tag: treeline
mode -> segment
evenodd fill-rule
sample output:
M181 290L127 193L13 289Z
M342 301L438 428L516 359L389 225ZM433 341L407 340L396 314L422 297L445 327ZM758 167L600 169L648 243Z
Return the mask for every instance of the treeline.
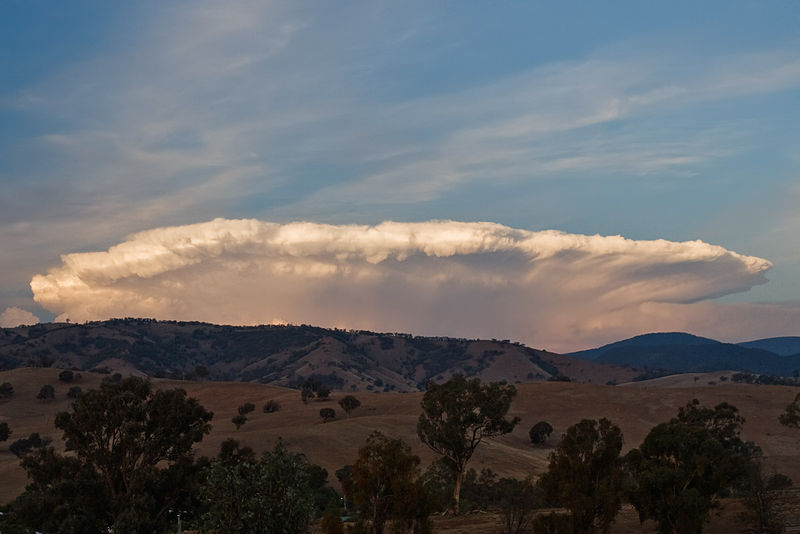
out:
M568 428L550 455L546 472L525 479L501 478L487 468L479 473L467 466L483 440L511 432L521 421L507 416L517 390L511 385L456 377L442 384L430 383L423 398L417 426L418 438L440 458L425 470L404 439L374 431L358 449L353 462L335 471L342 495L329 486L329 473L300 454L291 452L281 440L261 455L231 439L224 442L215 458L194 457L193 446L209 433L213 415L180 389L154 390L148 381L134 377L101 383L100 389L84 391L73 401L71 411L58 413L54 425L62 432L67 452L57 452L47 440L30 440L20 459L31 483L0 517L0 531L6 534L67 534L172 532L176 525L206 533L306 533L315 522L325 534L432 533L431 515L482 510L501 514L505 534L608 532L625 501L637 509L641 521L653 520L661 533L699 533L722 497L742 497L747 513L742 518L753 532L782 533L784 524L772 491L792 484L788 477L764 472L760 448L740 438L744 418L727 402L710 408L694 400L679 409L673 418L654 427L640 445L622 456L623 435L619 427L608 419L585 419ZM781 416L781 424L800 429L800 394ZM530 430L531 441L542 443L553 429L543 420ZM0 440L8 439L12 429L0 422Z

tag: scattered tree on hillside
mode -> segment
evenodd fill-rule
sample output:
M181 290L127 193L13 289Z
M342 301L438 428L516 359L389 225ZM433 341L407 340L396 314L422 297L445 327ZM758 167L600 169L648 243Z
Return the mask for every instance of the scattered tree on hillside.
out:
M319 411L320 418L321 417L324 423L329 421L335 419L336 416L334 408L324 408Z
M237 415L232 418L232 422L235 426L238 431L247 421L247 417L244 415L240 414L238 415Z
M603 418L598 421L585 419L570 427L550 456L548 470L540 479L538 483L544 498L551 505L566 508L570 513L571 530L575 533L608 532L621 506L624 479L620 454L623 442L621 430L607 419Z
M421 402L423 412L418 419L417 430L420 440L435 452L442 455L453 473L455 480L453 493L454 511L458 514L461 487L466 465L483 439L511 432L520 418L505 419L517 389L501 381L482 385L478 377L468 380L458 374L449 381L440 385L431 382Z
M553 427L548 423L544 421L541 421L537 423L530 429L529 434L530 441L534 444L540 444L545 442L549 437L553 431Z
M55 391L52 385L47 384L47 385L42 386L36 398L40 400L53 400L55 396Z
M307 404L309 400L314 398L315 395L310 386L308 386L304 385L301 389L301 399L305 405L306 404Z
M713 409L701 406L696 399L679 410L678 417L654 427L639 448L628 452L627 460L635 482L630 495L631 503L637 508L641 520L652 519L657 522L661 533L700 533L710 512L723 492L744 478L749 463L757 451L756 447L741 440L739 434L744 421L734 406L724 402Z
M9 426L7 422L4 422L0 423L0 442L2 442L7 441L12 433Z
M266 402L263 408L263 413L274 413L279 411L281 407L280 403L274 400L270 400Z
M29 527L46 532L148 532L165 530L168 509L185 505L187 489L195 480L197 469L193 459L192 446L210 431L211 414L181 389L153 391L151 384L143 379L131 376L117 384L102 382L100 390L87 390L72 403L72 412L60 412L54 420L74 454L66 457L48 448L25 457L22 464L32 482L11 508Z
M423 488L417 477L419 458L411 453L410 447L400 439L389 438L376 430L368 438L365 445L359 449L357 461L353 464L351 472L353 488L353 498L362 515L362 520L367 519L369 523L368 531L372 534L382 534L387 520L395 520L407 528L412 528L415 533L429 532L427 499Z
M783 413L779 416L779 420L782 425L793 428L800 428L800 393L795 398L793 402L788 405Z
M82 388L79 386L73 386L69 389L67 394L68 398L75 399L80 396L82 392Z
M346 413L349 416L351 412L361 406L361 402L353 395L346 395L337 402L340 406Z
M64 370L60 372L58 377L60 381L65 382L69 382L73 381L74 377L74 375L73 371L69 370Z
M214 531L229 534L247 534L255 532L294 533L306 532L314 513L313 491L309 483L309 463L303 455L290 453L279 440L272 451L265 452L259 460L248 454L230 454L213 461L202 489L202 496L209 509L203 518L203 531Z
M197 377L202 380L208 377L209 375L209 371L205 365L197 365L194 372Z
M245 415L250 413L254 411L255 409L255 404L251 403L252 402L248 402L238 407L238 414L241 415Z
M13 397L14 393L14 389L12 384L8 382L0 384L0 399L7 399Z
M9 447L9 451L13 453L16 457L21 457L36 449L40 449L48 446L53 441L49 438L42 438L39 433L32 433L28 438L24 438L14 441Z
M330 397L331 389L327 384L320 383L317 387L315 392L318 399L321 400L326 400Z

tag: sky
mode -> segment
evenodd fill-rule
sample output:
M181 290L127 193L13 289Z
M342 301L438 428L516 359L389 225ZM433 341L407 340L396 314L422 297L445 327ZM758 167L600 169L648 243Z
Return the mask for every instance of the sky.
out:
M131 316L241 324L290 323L434 335L511 339L556 351L578 350L646 332L682 330L731 342L800 332L800 5L795 2L202 2L54 2L9 0L0 8L0 327L54 320L82 321Z

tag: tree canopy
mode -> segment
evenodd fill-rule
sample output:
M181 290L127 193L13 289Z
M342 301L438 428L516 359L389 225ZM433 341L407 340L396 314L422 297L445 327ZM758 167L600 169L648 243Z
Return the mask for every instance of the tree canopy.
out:
M463 376L457 375L442 385L430 383L421 402L423 412L419 417L417 427L418 435L422 442L435 452L443 456L455 475L455 482L453 494L454 510L458 512L461 485L466 465L483 439L501 435L511 432L518 422L519 418L506 419L506 415L516 394L516 388L503 382L494 382L482 385L478 378L466 380Z
M47 449L25 458L23 465L33 482L13 506L19 513L27 517L33 526L47 532L71 532L57 525L77 521L76 532L95 532L110 529L121 532L151 532L164 522L167 509L179 502L193 464L192 446L209 432L212 415L181 389L153 391L150 382L132 376L118 383L104 382L99 390L87 390L72 403L72 411L59 413L55 420L56 427L63 431L63 438L75 456L64 456ZM76 480L82 480L91 491L91 499L71 490Z
M309 464L304 455L291 453L280 440L271 451L265 452L258 461L249 449L239 449L237 443L232 440L226 443L218 459L213 461L202 489L202 495L209 508L203 519L204 529L229 534L246 534L256 532L267 532L277 534L293 534L306 532L314 513L314 494L310 483Z
M623 442L621 430L607 419L603 418L598 421L585 419L570 427L550 456L548 470L539 480L539 486L546 501L555 506L569 509L572 532L577 533L601 531L608 532L621 505L624 479L620 454Z
M353 499L364 517L369 519L369 533L374 534L382 534L387 520L393 519L408 526L414 526L414 533L424 529L427 524L427 509L424 491L416 476L420 459L411 453L410 447L400 439L389 438L380 432L375 430L368 438L365 444L358 450L358 457L349 474L352 482Z
M656 520L660 533L700 533L707 517L721 493L743 477L747 471L748 462L757 451L753 445L742 441L738 436L744 420L734 406L724 402L713 409L702 406L696 399L680 409L677 417L652 429L640 447L629 452L627 457L634 479L634 485L630 497L642 520L649 519Z

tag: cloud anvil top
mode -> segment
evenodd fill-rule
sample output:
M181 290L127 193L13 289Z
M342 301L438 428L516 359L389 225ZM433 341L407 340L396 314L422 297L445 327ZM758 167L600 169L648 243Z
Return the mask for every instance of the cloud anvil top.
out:
M35 300L64 319L80 321L130 315L239 324L288 322L452 335L506 337L564 345L571 334L595 329L599 320L611 329L630 315L642 315L644 306L684 305L743 290L765 281L764 274L772 265L767 260L739 254L704 242L636 241L619 236L579 235L550 230L530 231L487 222L432 221L412 223L386 222L376 225L336 225L302 222L282 224L252 220L216 219L205 223L153 229L135 234L105 251L62 255L62 265L30 280ZM585 304L578 311L574 305L577 300Z

